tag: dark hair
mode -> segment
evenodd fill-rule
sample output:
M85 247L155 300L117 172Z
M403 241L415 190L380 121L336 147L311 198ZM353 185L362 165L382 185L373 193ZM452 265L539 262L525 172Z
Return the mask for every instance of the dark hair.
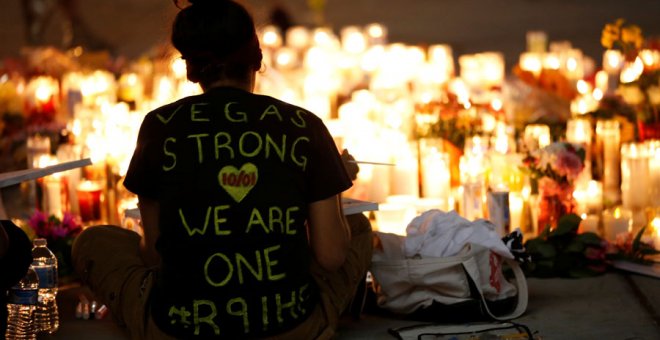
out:
M208 85L216 80L225 78L234 79L243 79L261 68L262 55L253 19L246 9L241 5L231 0L189 0L191 5L182 9L174 20L171 39L174 46L182 55L187 62L189 81L198 82L203 86Z

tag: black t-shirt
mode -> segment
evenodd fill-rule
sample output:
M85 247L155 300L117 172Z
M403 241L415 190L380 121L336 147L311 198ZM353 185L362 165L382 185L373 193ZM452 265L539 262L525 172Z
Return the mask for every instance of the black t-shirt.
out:
M4 335L6 330L7 316L7 291L24 277L32 260L32 244L26 234L10 220L0 220L0 228L3 228L8 237L9 245L4 256L0 258L0 336Z
M320 119L308 111L272 98L233 88L213 88L202 95L189 97L157 109L146 116L139 131L138 142L124 184L132 193L157 200L160 204L160 236L155 245L163 261L151 298L151 312L157 325L167 333L181 338L206 337L247 337L277 334L293 328L307 318L318 301L318 290L309 272L311 257L306 228L309 203L328 198L349 188L351 183L332 138Z

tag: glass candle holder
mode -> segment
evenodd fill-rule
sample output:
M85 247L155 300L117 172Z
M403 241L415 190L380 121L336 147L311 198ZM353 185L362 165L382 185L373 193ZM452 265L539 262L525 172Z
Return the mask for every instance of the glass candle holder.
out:
M649 203L649 187L650 189L649 158L648 149L644 143L624 143L621 148L621 189L623 206L630 209L637 210L647 207Z
M596 163L598 167L597 171L603 183L603 187L604 199L608 201L615 202L619 200L620 194L620 149L621 139L619 122L615 120L598 120L596 124L596 141L597 145Z

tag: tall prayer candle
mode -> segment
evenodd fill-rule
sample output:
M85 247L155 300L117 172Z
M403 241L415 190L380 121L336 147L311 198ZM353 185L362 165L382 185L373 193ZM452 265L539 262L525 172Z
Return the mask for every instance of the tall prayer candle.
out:
M543 148L551 143L551 139L550 130L549 126L544 124L530 124L525 127L524 134L524 140L527 150L532 151Z
M569 120L567 123L566 138L568 142L581 145L586 152L584 165L584 169L580 175L578 182L587 181L591 179L591 149L593 132L591 123L589 119L575 118Z
M606 210L603 214L603 227L605 239L611 242L616 241L618 235L625 235L631 232L633 222L631 210L621 207L617 207L612 209Z
M612 201L617 201L620 196L620 138L619 122L615 120L598 120L596 126L597 142L599 153L597 157L599 161L603 184L603 190L605 198Z
M641 143L624 143L621 148L621 173L622 181L621 186L623 206L630 209L637 210L642 209L648 206L649 191L650 185L649 162L648 151L645 144Z
M653 206L660 206L660 140L651 140L646 142L648 147L649 157L649 186L650 190L649 195L649 203Z
M102 187L97 182L85 180L81 183L78 189L78 199L80 214L82 221L85 222L97 221L101 219L101 203Z
M62 202L63 198L62 193L62 185L60 176L52 175L50 176L46 176L43 181L45 190L44 201L45 199L45 210L48 216L52 215L61 217L63 212L63 207Z
M436 198L442 200L445 204L448 200L450 195L451 186L449 160L449 155L440 151L441 145L437 147L429 147L422 149L420 154L422 170L422 191L423 197L430 198Z

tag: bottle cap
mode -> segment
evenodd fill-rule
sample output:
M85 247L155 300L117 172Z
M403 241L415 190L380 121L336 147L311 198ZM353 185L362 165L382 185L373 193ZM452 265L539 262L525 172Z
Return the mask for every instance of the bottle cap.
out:
M44 238L36 238L35 240L34 238L33 244L36 246L46 246L47 244L47 240Z

